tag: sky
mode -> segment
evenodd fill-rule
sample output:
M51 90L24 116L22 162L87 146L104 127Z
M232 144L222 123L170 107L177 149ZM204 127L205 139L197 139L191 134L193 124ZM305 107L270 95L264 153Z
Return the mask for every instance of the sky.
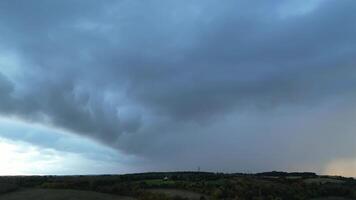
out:
M131 0L64 0L58 1L36 0L1 0L0 8L0 175L33 174L104 174L155 171L198 170L217 172L256 172L276 170L291 171L312 171L321 174L356 176L356 0L272 0L268 1L240 0L164 0L135 1Z

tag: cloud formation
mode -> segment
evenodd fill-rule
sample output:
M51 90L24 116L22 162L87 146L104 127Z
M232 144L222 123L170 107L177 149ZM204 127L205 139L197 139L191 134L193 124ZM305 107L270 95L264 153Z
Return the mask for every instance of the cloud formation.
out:
M0 112L2 116L43 124L96 140L115 149L152 160L146 169L189 169L203 164L208 170L265 170L278 168L290 169L294 161L302 168L322 171L323 165L341 157L352 157L354 137L350 134L355 128L350 120L354 116L356 80L355 54L356 50L355 2L351 0L339 1L328 0L255 2L242 0L221 2L216 0L200 1L148 1L142 2L126 1L66 1L50 2L41 0L24 2L16 1L0 1ZM326 151L329 147L324 145L330 140L336 141L340 148L328 157L317 151ZM302 158L304 149L304 144L317 159Z

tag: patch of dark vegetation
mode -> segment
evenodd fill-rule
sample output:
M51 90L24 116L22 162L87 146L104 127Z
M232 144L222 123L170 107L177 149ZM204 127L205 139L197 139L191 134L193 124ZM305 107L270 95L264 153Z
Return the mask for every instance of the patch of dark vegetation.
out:
M16 190L19 188L17 185L8 183L0 183L0 194L2 194L15 191Z
M342 197L352 199L356 199L356 181L352 178L324 176L319 176L313 173L305 172L299 173L273 172L269 172L254 174L233 174L202 172L157 172L150 173L119 175L81 176L38 176L16 177L0 177L0 183L5 183L27 188L64 189L70 189L92 191L134 197L141 200L204 199L238 199L253 200L257 199L266 200L275 200L279 199L294 200L311 199L325 197ZM194 192L194 196L183 195L185 190L187 194Z

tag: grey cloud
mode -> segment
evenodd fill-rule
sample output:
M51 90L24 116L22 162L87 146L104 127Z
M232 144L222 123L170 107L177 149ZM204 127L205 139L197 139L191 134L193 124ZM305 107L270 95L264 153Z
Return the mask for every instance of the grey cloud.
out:
M91 137L112 147L153 159L184 156L192 149L192 161L199 152L194 146L203 148L207 154L219 155L231 151L244 149L233 148L233 142L225 149L207 149L216 134L211 129L222 134L222 138L246 137L247 143L266 136L259 134L264 119L256 117L245 123L254 123L258 128L244 129L240 118L247 114L256 115L267 112L272 114L279 109L320 107L323 103L329 103L336 98L353 98L355 89L356 71L354 57L356 50L355 1L321 1L309 12L284 16L280 13L296 13L284 4L297 2L272 1L255 3L251 1L210 1L147 1L143 2L123 1L66 1L54 2L40 1L25 3L17 1L1 1L0 6L0 40L2 44L0 50L15 52L24 64L20 69L23 73L11 83L4 75L0 76L0 111L3 115L19 117L31 121L45 123L85 136ZM227 116L234 116L239 123L222 123ZM276 129L277 135L283 139L283 134L294 135L299 133L283 133ZM304 132L320 136L322 131L311 133L311 129ZM171 154L160 150L171 146ZM261 149L257 144L251 152L257 152ZM273 142L268 145L272 152L277 151L270 146L278 144ZM182 167L191 162L182 160ZM210 138L199 143L202 137ZM188 144L186 152L182 144ZM205 157L203 162L209 163ZM257 164L251 161L251 166ZM275 126L279 124L270 122Z
M14 88L13 84L9 81L7 77L0 73L0 107L3 112L9 112L11 109L13 105L12 106L13 101L12 103L11 93L13 92Z
M58 84L51 83L33 84L30 86L34 87L31 92L21 96L16 96L12 95L14 85L3 77L1 81L2 95L1 102L4 107L2 110L3 114L12 116L13 115L32 121L46 122L58 127L94 138L102 142L108 143L115 142L120 133L127 131L129 132L137 129L140 125L139 117L133 116L122 120L126 124L122 124L118 116L117 110L115 106L110 106L104 102L95 99L91 99L90 95L85 93L84 94L76 93L73 83L65 81Z

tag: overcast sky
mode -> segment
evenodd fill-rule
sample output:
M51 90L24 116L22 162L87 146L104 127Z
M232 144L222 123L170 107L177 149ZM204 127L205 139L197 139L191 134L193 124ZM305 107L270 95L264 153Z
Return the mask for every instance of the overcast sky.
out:
M356 0L276 0L264 1L242 0L135 0L64 0L58 1L36 0L0 0L0 162L6 164L0 167L0 174L93 174L153 171L196 170L199 166L204 171L245 172L255 172L273 170L296 171L313 171L324 174L356 175Z

